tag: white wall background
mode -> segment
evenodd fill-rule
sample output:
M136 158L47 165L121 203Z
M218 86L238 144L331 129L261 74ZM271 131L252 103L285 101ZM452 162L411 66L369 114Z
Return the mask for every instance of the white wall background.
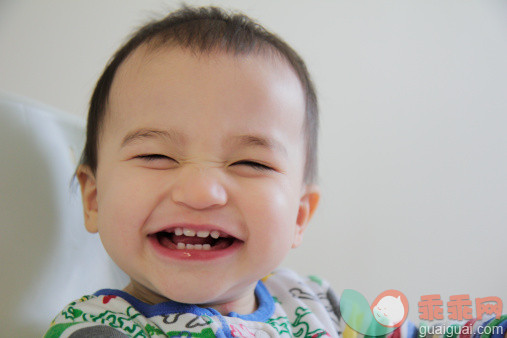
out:
M507 306L507 93L507 1L491 0L344 0L284 1L262 0L225 0L221 1L188 1L189 4L216 4L242 10L282 36L303 55L312 73L320 95L322 131L320 152L322 203L304 244L287 259L286 264L304 273L324 275L340 293L343 288L353 288L365 294L370 301L382 291L393 288L404 292L409 298L411 319L417 321L417 303L421 295L440 293L445 303L449 295L466 293L472 297L499 296ZM84 117L92 88L109 57L132 29L156 14L178 7L180 1L90 0L4 1L0 1L0 90L17 93Z

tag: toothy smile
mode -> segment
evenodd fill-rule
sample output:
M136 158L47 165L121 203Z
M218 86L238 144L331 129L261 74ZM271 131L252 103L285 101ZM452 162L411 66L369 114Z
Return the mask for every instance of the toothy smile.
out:
M158 232L149 236L154 236L157 240L159 244L169 249L186 250L201 250L205 251L216 250L221 250L227 248L233 244L237 239L229 235L218 230L198 230L182 227L178 227L169 229Z

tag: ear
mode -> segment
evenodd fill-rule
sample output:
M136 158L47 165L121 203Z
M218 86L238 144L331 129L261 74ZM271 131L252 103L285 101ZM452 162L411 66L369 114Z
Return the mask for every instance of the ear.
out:
M79 181L81 189L83 209L84 213L85 225L86 229L91 233L98 233L97 220L98 210L96 181L95 176L89 166L82 165L78 167L76 175Z
M316 185L307 185L303 194L301 198L297 217L295 234L293 243L292 248L298 247L302 242L304 232L308 226L309 222L317 208L320 198L320 191Z

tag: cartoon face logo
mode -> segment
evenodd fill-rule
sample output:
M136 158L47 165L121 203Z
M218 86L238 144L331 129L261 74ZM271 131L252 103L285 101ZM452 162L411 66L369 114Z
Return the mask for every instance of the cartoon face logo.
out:
M378 295L371 306L364 296L355 290L345 289L342 293L340 301L340 310L343 318L347 325L344 332L344 337L346 337L345 331L352 330L363 335L373 337L384 336L392 332L402 325L406 318L408 313L408 301L406 297L402 292L395 290L387 290Z
M372 304L371 310L376 321L383 326L388 327L399 327L405 319L408 311L408 302L405 296L400 292L396 290L387 290L379 295Z

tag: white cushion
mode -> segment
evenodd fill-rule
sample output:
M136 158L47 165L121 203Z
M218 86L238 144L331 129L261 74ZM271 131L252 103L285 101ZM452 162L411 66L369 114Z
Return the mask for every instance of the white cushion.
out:
M85 123L82 119L24 99L0 92L0 252L1 256L0 287L0 314L2 335L13 337L41 336L54 316L70 301L105 287L122 288L127 281L126 277L112 262L103 249L98 236L87 233L84 227L79 186L76 180L71 187L71 180L84 143Z

